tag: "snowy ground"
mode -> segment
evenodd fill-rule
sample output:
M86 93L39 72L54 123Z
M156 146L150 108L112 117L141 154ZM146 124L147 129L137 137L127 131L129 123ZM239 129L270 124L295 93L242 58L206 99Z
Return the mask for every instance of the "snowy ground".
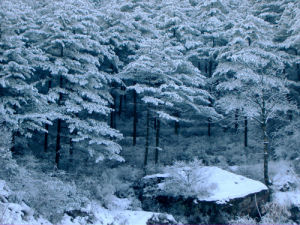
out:
M81 224L86 225L84 224L105 225L111 224L134 225L147 225L147 223L150 219L155 220L159 218L163 220L176 222L172 215L157 213L142 211L120 210L109 210L102 207L96 202L92 202L92 203L88 205L85 209L80 209L86 212L90 216L73 218L66 214L60 224L67 224L72 225L72 224L76 225Z
M36 212L23 202L20 204L14 203L9 201L9 197L11 193L11 191L3 180L0 180L0 224L50 224L50 222L43 218L42 218L34 213Z

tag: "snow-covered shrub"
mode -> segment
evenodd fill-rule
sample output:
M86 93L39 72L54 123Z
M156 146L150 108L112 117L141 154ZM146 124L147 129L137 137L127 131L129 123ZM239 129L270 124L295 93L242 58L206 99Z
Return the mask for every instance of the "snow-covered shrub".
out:
M296 189L298 187L300 187L300 179L298 175L295 172L291 163L284 161L278 161L280 162L271 163L270 168L270 174L272 178L273 188L274 189L281 192L292 191Z
M166 167L165 171L169 173L170 177L166 181L164 184L163 189L168 194L175 196L183 196L187 197L189 196L202 195L204 196L209 194L207 190L210 188L204 185L199 188L199 183L204 181L204 178L200 176L195 172L198 168L203 166L202 161L196 160L188 163L178 161L173 164L175 165Z
M299 151L300 141L299 137L300 135L300 119L298 118L294 118L288 125L283 127L274 134L274 141L275 153L278 158L286 160L292 160L296 159L300 157L300 149ZM300 174L300 169L299 172Z
M242 224L257 224L257 222L252 218L248 216L241 216L243 217L238 217L233 219L229 221L229 225Z
M50 224L50 222L42 218L38 215L37 215L35 211L23 202L17 203L11 202L12 199L11 196L13 193L8 187L5 181L1 180L0 181L0 224Z
M265 213L265 215L263 215L261 219L260 224L291 224L293 223L289 218L291 215L287 207L280 205L274 202L270 202L265 204L262 209L262 213Z
M39 171L29 170L23 167L18 167L14 175L9 178L11 179L7 181L13 193L10 197L10 201L17 203L25 202L27 204L49 220L54 223L58 222L60 218L63 214L64 210L80 206L82 203L86 202L87 199L78 192L74 182L63 181L62 176L59 172L55 172L51 174L46 174Z
M105 169L100 176L86 176L84 179L82 176L80 183L78 183L79 188L85 190L89 190L88 198L97 200L102 203L103 206L107 208L115 208L118 202L122 202L123 206L120 208L127 208L133 209L140 208L141 203L136 197L133 190L132 186L135 181L139 179L142 175L141 171L130 166L121 166L116 168L110 169ZM125 207L124 204L128 206Z

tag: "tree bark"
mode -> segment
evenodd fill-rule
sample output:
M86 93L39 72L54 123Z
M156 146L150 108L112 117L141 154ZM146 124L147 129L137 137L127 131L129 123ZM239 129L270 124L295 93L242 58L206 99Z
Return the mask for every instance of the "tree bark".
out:
M57 128L56 146L56 150L55 161L56 166L59 170L60 153L61 145L61 119L58 119Z
M180 125L179 121L175 121L174 124L174 131L175 135L178 135L179 133ZM179 117L179 113L177 111L174 115L177 117Z
M133 146L137 145L136 144L137 127L137 94L135 90L133 92L133 103L134 107L133 112Z
M59 168L60 155L61 145L61 121L62 123L61 119L58 119L57 126L57 131L56 144L56 148L55 163L58 170ZM62 75L60 76L59 87L62 88L63 83L63 79ZM59 93L59 96L58 105L61 105L62 97L62 93Z
M45 130L48 132L45 132L44 141L44 152L47 152L48 146L48 139L49 129L49 125L47 124L45 124ZM51 80L49 80L48 83L48 91L50 90L51 86Z
M266 124L267 126L266 115L266 107L265 102L264 95L263 93L262 106L262 124L263 138L263 142L264 160L264 179L265 185L269 187L270 184L268 172L268 166L269 154L268 147L269 141L268 143L267 129ZM264 91L263 92L264 94Z
M208 136L211 137L211 118L208 118Z
M244 147L248 147L248 119L246 115L244 118Z
M147 106L147 111L146 126L146 140L145 147L144 162L144 169L147 165L148 160L149 144L149 130L150 114L149 109Z
M121 116L123 104L123 99L125 94L121 93L119 97L119 108L118 112L119 118ZM125 91L125 89L122 85L121 90L121 92Z
M238 123L238 119L239 115L238 116L239 112L239 109L236 109L235 114L235 131L237 134L239 125Z
M155 157L155 164L158 164L159 148L159 144L160 132L160 121L157 117L156 122L156 142Z
M266 124L264 124L262 125L263 133L264 149L264 181L266 185L267 186L271 185L270 184L268 172L268 162L269 158L268 145L268 140L266 128Z
M113 103L111 104L111 108L113 109L110 114L110 127L116 129L116 97L113 93L112 95L113 99Z

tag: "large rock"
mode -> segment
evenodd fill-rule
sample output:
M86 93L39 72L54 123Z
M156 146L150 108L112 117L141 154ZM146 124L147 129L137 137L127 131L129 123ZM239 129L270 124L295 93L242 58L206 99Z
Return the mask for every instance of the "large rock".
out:
M187 192L180 188L180 192L171 193L170 190L176 190L176 186L182 186L176 178L172 188L172 180L175 174L158 174L144 177L139 184L135 186L144 210L166 212L171 214L177 219L189 223L226 223L226 214L237 215L249 215L253 217L258 217L258 211L263 203L267 202L269 197L268 188L262 183L221 169L216 167L200 167L192 171L189 175L189 179L194 181L186 184ZM181 170L179 173L182 179L184 174ZM195 179L196 176L200 179Z

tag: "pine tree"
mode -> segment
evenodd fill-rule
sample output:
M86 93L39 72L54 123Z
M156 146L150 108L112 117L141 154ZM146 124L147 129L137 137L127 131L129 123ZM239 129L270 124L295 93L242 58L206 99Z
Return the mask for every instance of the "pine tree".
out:
M0 56L0 69L1 73L0 82L0 96L1 105L0 116L2 121L1 125L8 128L13 132L12 139L12 150L14 150L16 135L24 135L29 138L34 131L44 131L43 125L52 123L47 119L51 113L48 112L47 101L47 96L40 93L37 87L40 82L39 77L35 72L37 69L42 67L43 61L47 59L42 51L30 45L26 36L26 31L31 29L34 24L35 13L29 5L21 1L16 0L14 1L1 1L1 17Z
M45 40L36 43L49 56L49 69L52 81L52 87L49 93L55 93L57 97L57 107L60 114L57 120L56 159L56 165L58 166L59 162L61 147L62 123L66 124L69 129L71 149L73 147L72 142L77 143L76 148L86 148L91 155L95 155L97 161L105 158L123 160L119 157L120 147L113 139L121 139L121 134L117 131L110 128L105 121L107 116L111 111L110 106L113 100L109 92L109 83L113 81L114 77L104 72L100 71L101 65L106 58L112 58L114 53L111 51L109 46L102 45L101 26L101 15L94 9L94 5L89 2L84 0L75 2L68 0L63 1L55 1L42 6L39 10L40 17L39 24L41 24L40 35L45 37Z
M266 185L270 185L268 174L269 142L269 131L267 127L271 119L276 119L280 112L286 113L290 107L286 97L289 91L284 73L284 60L275 53L276 48L268 34L272 33L273 28L271 24L251 15L240 14L239 22L235 24L232 29L233 38L226 47L224 47L218 58L219 62L218 66L214 74L214 78L218 81L217 89L223 93L218 101L219 106L224 109L227 114L238 109L248 118L254 119L259 125L262 132L264 155L264 178Z

